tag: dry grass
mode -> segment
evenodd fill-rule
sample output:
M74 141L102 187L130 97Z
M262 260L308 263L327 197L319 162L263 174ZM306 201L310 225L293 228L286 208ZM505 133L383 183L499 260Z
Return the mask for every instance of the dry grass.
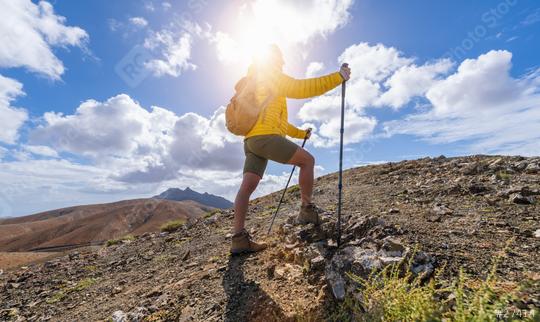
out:
M180 220L176 220L170 221L161 226L160 228L162 232L166 232L171 233L176 231L183 226L186 222L186 220L184 219L178 219Z

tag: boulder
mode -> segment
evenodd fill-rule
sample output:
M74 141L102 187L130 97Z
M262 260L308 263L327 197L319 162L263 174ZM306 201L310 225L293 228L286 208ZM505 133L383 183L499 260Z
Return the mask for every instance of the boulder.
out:
M454 212L451 209L446 206L442 204L439 203L435 205L432 210L433 214L440 216L450 215Z
M535 202L535 200L533 196L525 196L521 193L515 193L509 196L510 201L516 204L528 205L536 203Z
M118 310L114 312L113 313L111 317L111 318L113 322L128 322L128 317L126 313L120 310Z
M408 249L396 241L388 238L383 241L383 247L379 249L369 248L359 245L351 245L337 251L332 258L325 266L325 275L327 283L336 299L341 300L345 297L346 290L356 288L355 283L347 275L349 272L362 278L367 278L372 272L381 270L383 267L401 262L406 254L408 253Z
M417 275L422 279L427 279L433 274L436 262L434 257L424 252L419 252L415 253L414 257L411 263L410 269L413 273Z
M465 175L473 175L480 174L487 170L487 166L482 163L478 162L474 162L466 164L465 165L461 170L461 173Z
M489 189L489 188L479 183L473 183L469 185L468 189L471 194L482 194L490 190Z
M488 165L488 169L494 171L495 171L501 168L503 162L502 158L499 158L495 160Z
M528 173L536 173L540 172L540 166L536 163L529 163L525 169L525 172Z
M149 315L149 310L144 307L137 307L132 311L128 313L127 317L130 322L139 322L144 320L147 315Z
M387 255L395 257L399 257L403 256L404 252L406 251L406 247L404 246L396 240L391 238L392 237L388 237L383 240L382 249L387 252L386 253Z
M345 298L345 282L338 267L334 267L331 263L330 265L326 265L325 274L327 283L331 290L334 298L341 301Z

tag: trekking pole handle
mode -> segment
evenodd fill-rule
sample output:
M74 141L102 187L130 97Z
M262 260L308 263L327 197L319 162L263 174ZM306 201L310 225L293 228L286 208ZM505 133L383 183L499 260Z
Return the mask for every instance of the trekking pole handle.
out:
M349 66L349 64L347 63L343 63L341 66L341 68L348 68ZM347 82L347 80L344 80L343 83Z
M312 132L312 128L308 128L306 131L306 136L304 137L304 141L302 147L304 146L305 142L309 139Z

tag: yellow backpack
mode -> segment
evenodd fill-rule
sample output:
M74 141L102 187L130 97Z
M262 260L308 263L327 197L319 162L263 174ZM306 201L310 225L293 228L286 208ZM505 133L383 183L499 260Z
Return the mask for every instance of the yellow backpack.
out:
M274 95L269 95L262 104L258 105L256 97L256 81L255 76L245 76L236 84L235 89L236 93L232 98L226 108L225 115L227 129L232 133L239 136L245 136L253 127L257 121L260 114L265 109L272 99Z

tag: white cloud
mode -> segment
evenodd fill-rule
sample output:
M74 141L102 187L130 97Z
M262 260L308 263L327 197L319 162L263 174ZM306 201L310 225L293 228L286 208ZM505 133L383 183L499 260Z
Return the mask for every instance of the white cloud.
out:
M18 132L20 128L28 118L28 114L26 110L10 106L10 104L15 98L24 94L21 83L13 79L0 75L0 142L11 144L15 144L18 138Z
M338 59L341 62L347 62L353 71L351 81L362 79L378 82L382 81L388 77L401 67L406 66L412 63L415 59L404 57L400 51L392 47L387 47L381 44L371 45L367 43L360 43L349 47L342 53Z
M48 146L57 151L64 151L88 157L98 166L102 166L114 172L117 180L132 182L153 182L177 178L179 171L202 169L210 171L219 171L240 170L243 158L241 139L229 133L225 127L224 107L219 107L209 119L194 113L189 113L179 116L163 108L153 107L148 111L127 95L123 94L111 98L104 102L90 100L81 104L73 115L65 115L49 112L44 115L43 123L30 133L30 143L34 145Z
M469 140L469 150L474 153L505 153L531 155L540 155L540 133L538 129L540 122L540 75L538 71L515 79L510 74L512 53L505 51L491 51L474 59L466 59L459 67L456 73L449 76L445 79L437 82L427 91L426 97L433 106L428 112L408 116L404 119L385 123L384 127L389 135L404 134L416 135L432 143L448 143Z
M424 95L429 88L435 83L440 76L447 73L452 66L452 62L446 58L438 61L420 66L414 65L403 66L398 70L385 82L385 86L390 89L382 94L375 104L389 106L396 108L400 108L409 102L412 97Z
M346 100L347 106L346 119L346 130L344 136L345 145L357 143L369 137L377 124L377 120L373 117L365 115L365 107L374 106L383 94L383 84L397 71L404 67L411 65L414 59L404 57L397 49L379 44L371 46L365 42L348 47L338 58L339 63L347 62L352 70L351 78L347 83ZM339 144L341 92L340 87L322 96L313 99L304 104L298 113L298 117L305 122L309 122L315 129L312 142L316 147L330 147ZM388 84L395 87L395 81Z
M121 199L148 196L148 190L153 188L146 186L135 186L111 180L109 170L90 165L83 165L74 163L67 160L54 159L44 160L26 159L9 162L0 162L0 182L4 183L0 187L0 197L4 196L4 202L8 202L12 212L2 215L25 215L37 212L74 205L109 202Z
M529 26L538 23L536 22L540 22L540 8L538 8L535 10L526 17L522 22L523 25Z
M148 11L153 12L155 11L155 7L152 1L147 1L146 3L145 1L144 8Z
M0 147L0 160L2 160L6 155L9 151L9 150L1 146Z
M108 19L108 25L110 30L113 31L113 32L118 30L124 26L121 22L113 18L109 18L111 19Z
M239 12L247 19L253 19L251 22L259 33L264 37L266 32L273 34L276 40L280 40L293 43L305 43L315 36L320 36L324 37L346 24L350 18L349 10L354 2L351 0L305 0L292 2L284 0L257 0L252 3L250 8L245 7Z
M236 10L238 16L232 19L228 29L224 30L218 30L211 39L216 46L218 58L228 64L245 64L250 62L253 54L257 52L261 47L273 43L278 44L287 56L291 52L301 52L294 46L305 46L317 37L324 38L347 24L351 17L349 12L354 0L305 0L297 1L275 0L256 0L249 3L239 4Z
M401 108L417 97L426 111L407 116L403 119L384 123L384 133L389 136L399 134L414 135L436 144L466 141L470 153L509 153L531 155L540 153L540 135L537 127L540 123L540 69L515 79L510 73L512 53L505 51L492 51L475 59L469 59L462 62L456 70L452 67L456 64L448 59L435 60L422 64L415 63L415 58L407 57L397 49L379 44L374 46L364 43L348 47L339 58L339 63L348 62L352 70L352 77L347 84L347 102L345 143L352 144L367 139L376 128L377 120L367 114L369 107L384 107ZM319 147L330 147L338 144L340 113L340 90L336 89L325 95L313 99L304 104L297 115L305 125L314 127L313 144Z
M145 39L144 47L155 52L160 53L161 58L150 60L146 65L147 68L152 71L155 76L169 75L175 77L179 77L185 70L195 70L197 66L190 62L191 56L192 38L191 34L184 32L174 32L171 30L164 29L158 32L152 33Z
M163 2L162 3L162 7L164 11L168 11L172 6L170 2L165 2L167 1Z
M52 112L44 113L44 124L40 125L30 133L30 144L49 146L59 151L64 151L89 157L100 163L107 164L112 160L116 160L115 164L124 167L131 165L137 167L159 162L161 156L167 148L172 139L170 134L177 119L175 114L165 109L153 106L150 112L144 109L127 95L123 94L111 98L104 102L89 100L81 104L73 115L64 115Z
M219 107L209 119L194 113L187 113L179 117L171 131L171 142L166 151L162 155L161 162L150 165L143 169L128 172L119 177L119 180L130 182L155 182L161 180L173 179L195 171L199 173L199 179L205 172L211 178L216 178L215 173L222 172L230 176L230 172L240 171L244 155L242 148L241 138L235 136L228 132L225 126L224 107Z
M334 107L332 111L332 107L323 113L332 113L332 116L322 122L320 118L315 122L321 122L319 127L316 124L308 122L303 124L302 128L313 127L313 133L310 141L315 147L326 148L332 147L338 145L340 141L340 130L341 126L340 107ZM349 110L345 112L345 120L344 145L357 143L366 139L370 136L377 124L377 120L375 118L355 113L354 111ZM315 115L312 119L316 119Z
M142 28L146 27L148 25L148 21L145 18L141 17L131 17L130 19L129 17L129 22L133 25L137 27Z
M0 1L0 43L5 44L0 51L0 67L24 67L30 70L47 76L53 79L59 79L64 72L64 67L62 63L54 54L51 47L57 46L61 47L70 46L84 47L89 35L82 29L78 27L70 27L65 25L65 18L54 13L53 7L49 2L41 1L35 4L28 0L12 0L8 1Z
M427 92L426 96L433 104L436 113L440 115L448 114L477 113L483 110L493 110L493 106L498 106L508 103L512 103L519 99L523 92L528 90L525 83L512 78L509 74L511 63L512 54L507 51L490 51L488 54L482 55L477 59L468 59L462 62L458 69L457 73L451 75L446 79L437 83Z
M26 151L31 153L35 155L54 158L58 158L59 156L57 152L51 148L46 146L26 145L24 145L23 148Z
M308 66L306 70L305 77L307 78L314 77L320 72L324 69L324 63L320 62L311 62Z

